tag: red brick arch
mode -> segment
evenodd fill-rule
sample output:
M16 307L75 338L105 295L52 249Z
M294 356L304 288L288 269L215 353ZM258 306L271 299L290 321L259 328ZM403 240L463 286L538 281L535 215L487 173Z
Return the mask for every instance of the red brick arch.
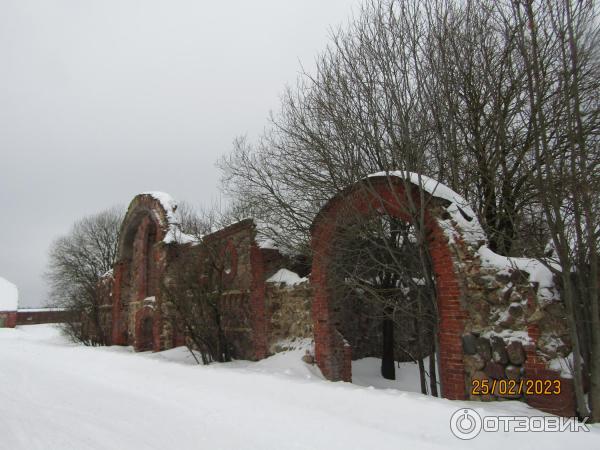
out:
M119 234L118 251L118 256L119 260L123 260L130 259L133 249L133 241L138 228L143 221L149 222L155 230L156 236L156 241L162 240L165 236L168 230L169 225L168 212L159 200L150 194L138 194L131 202L128 208L126 215L123 220Z
M153 269L155 256L154 245L163 240L169 229L169 214L174 211L167 211L161 201L152 193L138 194L131 202L120 228L118 246L118 257L114 272L115 283L112 310L112 343L118 345L126 345L131 344L131 331L137 336L137 330L131 330L128 321L128 302L142 300L150 295L156 295L156 273L153 278L150 273ZM133 271L133 257L136 238L142 235L143 239L139 254L144 262L142 270ZM123 292L123 286L127 286L127 296Z
M464 331L464 324L467 314L461 306L461 288L456 274L458 270L446 237L437 220L438 209L434 208L435 199L428 194L420 198L419 187L396 177L374 177L365 182L357 183L329 201L321 210L314 222L311 231L311 243L313 251L313 263L311 281L314 287L314 298L312 308L315 342L315 355L317 363L325 377L331 380L351 381L351 348L336 329L333 323L333 314L328 287L328 271L334 237L337 230L350 220L348 211L366 217L375 213L393 216L408 222L410 217L406 214L406 198L408 193L416 205L420 205L421 198L425 198L424 214L428 238L428 245L436 280L439 326L441 384L443 396L450 399L466 399L465 375L461 337Z

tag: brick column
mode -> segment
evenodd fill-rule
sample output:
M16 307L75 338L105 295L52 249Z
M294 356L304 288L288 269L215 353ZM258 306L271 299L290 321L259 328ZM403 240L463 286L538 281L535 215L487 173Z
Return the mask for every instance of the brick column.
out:
M253 337L255 353L255 358L259 360L267 357L267 335L268 337L266 310L265 305L265 286L264 263L261 251L254 242L250 248L250 257L252 278L251 287L250 299L252 315Z

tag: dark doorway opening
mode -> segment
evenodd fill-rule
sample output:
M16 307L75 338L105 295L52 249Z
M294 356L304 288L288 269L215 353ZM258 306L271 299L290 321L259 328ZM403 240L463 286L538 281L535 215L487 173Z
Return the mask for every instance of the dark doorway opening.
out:
M146 316L141 319L139 335L138 344L138 351L148 351L153 350L153 320L151 316Z
M330 290L332 298L334 326L352 348L353 374L355 365L359 372L373 374L372 369L364 365L377 365L381 377L386 380L400 380L399 388L407 388L406 384L411 383L409 389L436 396L438 395L436 359L437 302L434 276L424 240L420 238L418 226L398 218L383 214L375 214L357 218L337 229L329 271ZM382 383L382 387L389 387L389 383Z

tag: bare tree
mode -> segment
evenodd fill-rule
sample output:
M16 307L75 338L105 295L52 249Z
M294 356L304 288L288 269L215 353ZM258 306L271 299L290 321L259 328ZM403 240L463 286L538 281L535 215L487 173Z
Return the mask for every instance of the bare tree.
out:
M179 228L181 232L192 236L198 239L200 239L222 227L226 220L224 219L225 213L221 203L214 203L211 207L196 209L190 203L184 202L179 202L176 212Z
M286 90L280 112L271 118L271 126L255 145L243 139L235 140L233 153L223 161L225 191L244 203L267 222L274 224L272 235L283 243L304 250L310 224L320 205L337 193L370 173L389 170L406 170L430 176L448 185L473 204L490 239L491 248L505 255L531 243L517 233L523 226L526 207L534 196L532 181L532 147L523 59L518 52L515 36L519 24L503 22L501 13L509 4L495 6L481 0L433 2L369 1L347 29L333 32L330 45L317 59L316 74L303 73L295 88Z
M517 107L523 94L515 87L523 83L507 54L516 46L504 40L505 30L498 26L490 30L494 15L479 2L438 2L432 6L426 2L370 1L346 30L333 33L330 45L317 60L316 74L303 73L295 90L286 91L279 115L272 117L272 126L254 147L242 138L235 142L233 154L222 162L225 189L270 224L273 239L300 252L306 251L310 224L319 208L335 195L374 172L398 170L429 175L448 183L478 206L494 247L508 253L516 237L514 221L528 191L515 177L527 177L528 172L520 170L527 149L514 146L520 133ZM427 253L423 209L403 198L409 223L401 226L412 226L416 242L409 253L397 220L392 228L364 229L356 236L367 249L349 241L339 242L338 295L348 298L358 289L376 308L371 313L379 316L383 323L417 316L418 344L427 333L437 334L435 286ZM492 136L501 119L506 123L503 139ZM346 214L361 225L362 221L354 210ZM497 178L503 175L505 180L502 189L497 189ZM422 376L424 349L418 357ZM407 276L417 266L422 275ZM447 126L449 111L456 125ZM406 298L405 290L412 291L416 299ZM488 40L477 37L480 33L494 37ZM449 52L436 48L441 41ZM424 280L424 288L413 281ZM499 204L504 218L499 220ZM404 307L405 315L396 314Z
M199 351L203 364L208 364L213 361L224 362L231 360L232 353L226 337L223 325L222 298L225 287L224 279L229 269L228 262L221 254L221 243L209 238L203 237L196 246L172 248L172 254L173 258L162 286L167 302L172 306L175 313L175 321L182 330L186 337L186 344L192 353Z
M357 321L376 325L364 327L368 329L366 335L351 343L356 356L381 356L382 362L381 372L384 378L395 379L394 361L412 361L419 365L422 393L438 396L436 359L438 322L435 283L427 247L421 240L425 238L425 226L419 219L418 212L407 221L381 213L385 206L407 205L402 210L406 215L411 208L405 198L397 198L398 202L394 205L388 205L376 197L378 206L365 215L359 216L354 210L343 216L351 219L340 226L335 238L333 254L330 258L330 291L335 303L333 311L340 311L339 328L344 336L351 336L354 332L347 327ZM363 194L368 196L371 191L366 184ZM344 317L347 308L352 317ZM429 367L423 362L429 357ZM425 385L428 377L431 384Z
M598 264L600 240L600 203L598 193L600 189L600 110L599 106L600 70L598 51L600 32L598 24L598 12L593 2L562 1L537 3L526 0L513 3L512 18L522 25L518 37L519 49L525 60L533 146L535 154L535 183L539 194L537 200L548 228L551 251L549 257L541 258L560 280L561 296L566 306L572 341L574 381L579 415L600 422L600 270ZM586 400L585 380L590 380L590 390Z
M329 47L317 58L315 73L302 73L297 85L284 93L280 112L272 116L269 128L255 144L238 138L231 155L222 161L224 190L268 223L273 239L300 252L307 252L310 225L323 203L373 172L398 170L422 173L450 186L473 205L494 250L507 256L524 250L537 256L555 272L567 310L573 339L575 382L580 415L589 416L583 387L585 378L590 378L590 406L593 420L600 420L600 324L598 280L599 104L600 81L597 4L584 0L423 1L373 0L368 2L344 30L333 31ZM419 216L411 210L411 222L418 232ZM394 252L378 252L382 265ZM355 266L340 270L353 273Z
M123 208L114 207L97 214L86 217L76 222L68 234L55 240L49 251L49 261L46 276L50 285L50 299L54 306L66 309L71 312L71 320L64 325L64 330L73 340L88 345L105 345L108 341L108 330L105 330L101 321L101 308L98 287L101 277L113 268L117 254L118 235L123 216Z

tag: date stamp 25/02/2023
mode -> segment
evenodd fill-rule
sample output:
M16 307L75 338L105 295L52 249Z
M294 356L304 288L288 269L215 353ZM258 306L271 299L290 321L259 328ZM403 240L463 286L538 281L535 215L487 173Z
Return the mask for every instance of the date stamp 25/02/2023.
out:
M490 395L494 394L501 395L559 395L561 392L561 380L535 379L523 379L519 380L501 379L484 379L480 380L476 379L472 381L471 395Z

